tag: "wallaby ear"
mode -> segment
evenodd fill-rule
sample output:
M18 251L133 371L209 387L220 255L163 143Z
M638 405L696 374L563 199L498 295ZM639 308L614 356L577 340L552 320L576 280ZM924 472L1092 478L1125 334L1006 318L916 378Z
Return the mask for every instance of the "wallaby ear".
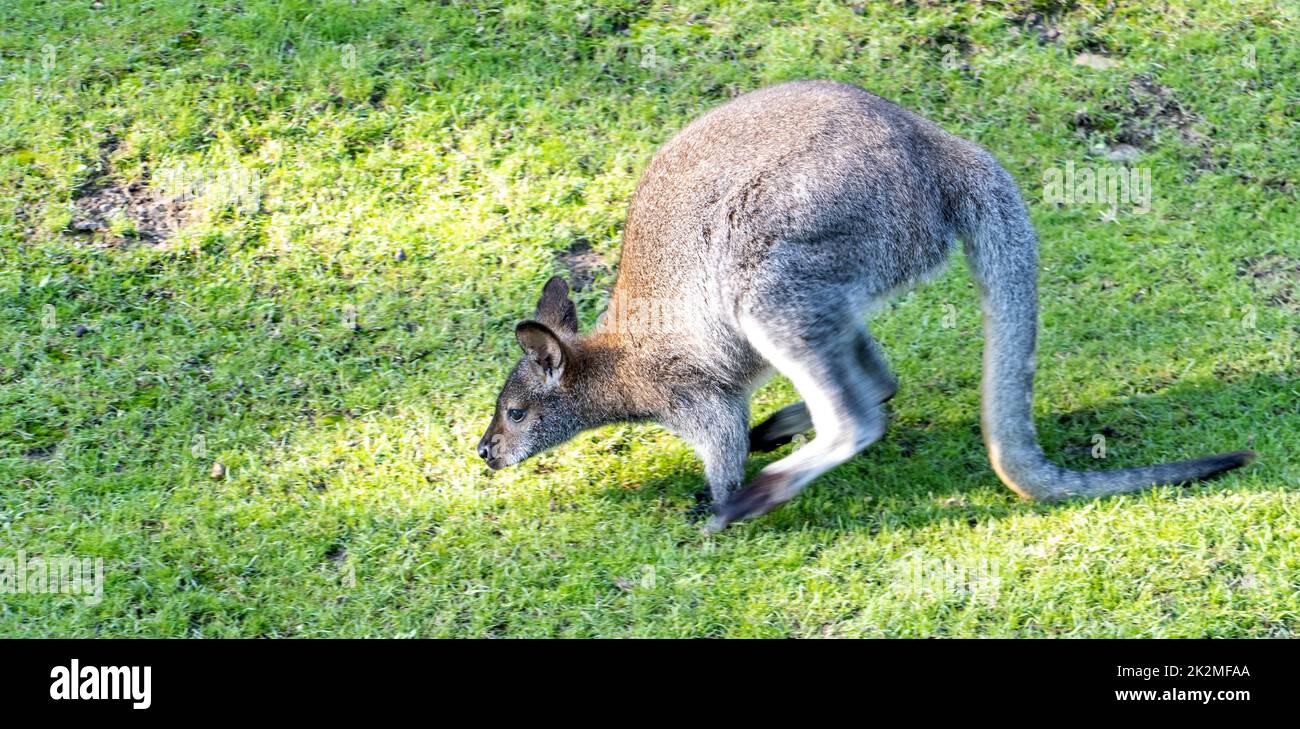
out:
M542 295L538 302L534 318L562 336L576 334L578 326L575 304L570 300L568 285L562 277L554 276L545 284Z
M555 386L559 381L568 359L568 353L562 340L546 325L536 321L522 321L516 328L516 336L528 359L541 375L547 389Z

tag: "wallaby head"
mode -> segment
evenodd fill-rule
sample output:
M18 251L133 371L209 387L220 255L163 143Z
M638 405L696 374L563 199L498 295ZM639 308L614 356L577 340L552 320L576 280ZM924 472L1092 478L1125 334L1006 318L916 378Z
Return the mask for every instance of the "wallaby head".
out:
M498 397L492 421L478 444L478 453L492 469L498 469L518 463L535 454L564 443L589 425L583 416L586 411L581 402L585 389L579 357L580 343L577 334L576 305L569 299L567 283L557 275L546 283L532 320L521 321L516 328L516 337L524 353L509 375Z

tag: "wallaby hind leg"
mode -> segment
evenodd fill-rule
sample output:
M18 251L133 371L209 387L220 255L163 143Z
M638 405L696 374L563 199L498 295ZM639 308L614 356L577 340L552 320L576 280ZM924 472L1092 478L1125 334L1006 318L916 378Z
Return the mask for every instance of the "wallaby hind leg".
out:
M782 408L749 431L749 452L769 452L791 442L796 436L812 429L813 423L805 402L798 402ZM890 371L877 343L868 333L860 332L856 338L856 350L858 361L867 375L873 379L884 395L881 403L892 399L897 390L897 380Z
M717 532L736 520L762 515L792 498L817 476L850 458L882 435L887 421L881 404L893 386L872 375L860 360L863 339L870 336L846 314L841 331L828 324L825 311L811 316L806 326L787 317L775 328L749 315L741 315L741 326L751 345L791 381L803 397L817 435L811 442L762 470L749 486L718 507L707 529ZM866 351L875 351L872 343Z

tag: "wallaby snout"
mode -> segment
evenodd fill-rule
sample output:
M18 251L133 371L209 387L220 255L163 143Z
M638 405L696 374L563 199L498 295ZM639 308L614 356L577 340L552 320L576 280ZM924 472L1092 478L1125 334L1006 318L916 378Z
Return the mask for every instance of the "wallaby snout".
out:
M499 434L494 432L493 428L489 427L478 443L477 450L479 457L483 459L492 470L498 470L503 467L502 462L494 454L496 440L500 438Z

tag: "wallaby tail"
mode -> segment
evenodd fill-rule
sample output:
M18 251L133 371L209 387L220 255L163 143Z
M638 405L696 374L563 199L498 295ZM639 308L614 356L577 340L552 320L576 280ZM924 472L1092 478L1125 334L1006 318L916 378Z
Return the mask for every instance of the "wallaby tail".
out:
M1205 478L1245 465L1254 459L1253 451L1240 451L1184 461L1110 471L1072 471L1048 462L1037 440L1032 414L1037 318L1037 240L1013 179L990 158L991 168L984 169L963 196L958 223L967 258L979 288L984 320L984 339L981 425L993 468L1003 482L1024 497L1042 501L1056 501L1077 496L1093 497L1132 491L1159 484L1176 484Z

